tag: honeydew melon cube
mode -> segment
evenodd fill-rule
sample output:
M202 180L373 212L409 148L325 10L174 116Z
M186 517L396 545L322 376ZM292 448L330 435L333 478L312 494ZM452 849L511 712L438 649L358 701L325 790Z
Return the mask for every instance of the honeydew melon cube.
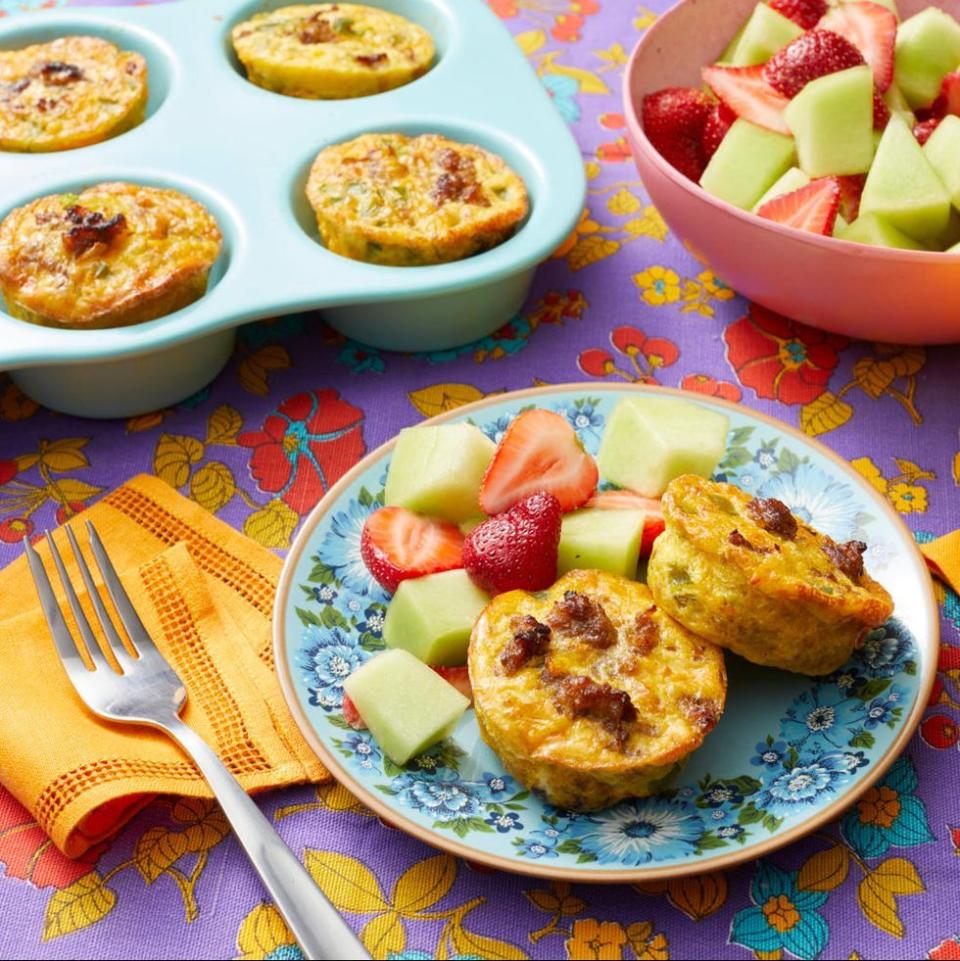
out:
M874 153L873 128L873 74L870 66L862 65L821 77L811 82L789 103L784 112L784 118L795 139L800 168L812 179L833 175L850 175L868 172Z
M760 199L753 207L754 213L767 202L779 196L787 194L806 186L810 183L810 178L798 167L791 167Z
M944 76L960 66L960 23L947 13L931 5L899 25L895 51L895 76L897 84L911 105L915 108L928 106L939 94Z
M868 174L860 205L861 214L875 213L915 240L923 241L935 238L948 228L951 205L949 194L907 124L897 115L893 114L883 135L873 164Z
M366 662L344 682L344 688L381 749L394 763L401 766L450 734L468 707L470 701L449 683L407 651L391 650L380 653Z
M960 117L948 114L941 122L923 148L924 154L946 188L954 207L960 209Z
M622 399L611 414L600 447L598 465L602 478L647 497L660 497L673 479L684 474L710 477L725 452L729 421L724 414L678 398L636 397Z
M838 238L848 241L874 246L904 249L923 250L923 246L883 219L874 214L862 214L857 220L835 234Z
M735 66L752 66L765 63L783 47L804 33L803 29L793 21L774 10L765 3L758 3L744 27L740 39L732 53L730 63Z
M455 570L402 581L389 604L384 621L382 636L387 647L406 650L427 664L441 666L455 666L465 664L470 634L477 619L489 601L489 596L475 585L464 570Z
M913 128L917 121L909 103L895 82L882 95L883 101L891 112L900 114L907 123Z
M479 491L483 477L496 449L494 443L475 426L461 423L437 426L423 426L405 429L400 432L391 459L385 487L385 504L398 506L458 523L474 517L479 513Z
M723 65L730 66L734 65L733 57L735 57L738 45L743 36L746 26L745 22L739 29L715 62L718 65Z
M767 190L792 166L795 158L794 142L792 138L769 130L739 118L731 127L711 159L701 179L701 186L709 193L745 210L750 210Z
M641 510L606 510L587 508L568 514L563 517L558 558L558 576L573 570L603 570L631 578L636 575L646 518L646 513Z

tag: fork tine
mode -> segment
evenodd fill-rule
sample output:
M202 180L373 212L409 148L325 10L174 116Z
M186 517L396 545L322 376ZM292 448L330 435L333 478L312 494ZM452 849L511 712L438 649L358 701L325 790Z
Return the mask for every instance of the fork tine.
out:
M121 582L101 540L92 522L87 521L86 525L92 550L106 587L133 646L141 657L151 653L164 660L150 637Z
M46 539L69 604L95 670L112 669L101 650L80 603L77 595L67 573L60 554L52 535L49 531L45 531Z
M24 537L24 548L44 614L59 656L71 680L77 672L88 673L88 669L64 619L42 560L28 539Z
M65 530L86 588L107 641L123 672L128 671L136 663L127 650L101 598L72 529L69 525L65 525Z

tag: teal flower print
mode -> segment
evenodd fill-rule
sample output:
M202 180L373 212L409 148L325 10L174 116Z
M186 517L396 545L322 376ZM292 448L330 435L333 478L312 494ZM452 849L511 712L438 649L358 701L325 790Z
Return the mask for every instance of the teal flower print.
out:
M777 817L782 817L804 812L812 807L821 805L824 800L837 793L838 785L848 779L850 772L850 760L844 753L830 753L821 755L801 755L791 768L782 767L780 774L774 772L757 797L756 806Z
M826 947L829 935L828 922L816 911L827 901L827 892L800 891L797 884L798 872L785 872L766 862L760 861L750 889L752 906L737 912L731 926L730 941L755 952L768 953L786 951L801 959L815 959Z
M910 758L901 757L882 780L867 791L841 822L841 830L844 837L862 857L871 858L882 856L891 846L905 847L922 844L934 840L923 803L915 794L919 782Z
M558 111L565 121L573 124L581 118L581 110L576 98L580 86L576 79L568 76L556 74L547 74L541 78Z

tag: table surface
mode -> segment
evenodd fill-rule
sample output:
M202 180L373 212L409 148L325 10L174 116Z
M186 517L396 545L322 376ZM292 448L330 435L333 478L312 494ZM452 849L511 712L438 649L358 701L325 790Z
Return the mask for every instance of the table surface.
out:
M888 496L920 540L958 527L960 352L955 348L902 348L848 340L803 327L746 304L687 254L648 203L629 158L619 97L620 77L630 48L668 2L659 0L487 0L521 45L580 142L589 178L588 207L575 233L542 268L524 312L493 336L462 349L424 356L393 356L346 341L309 314L243 328L236 353L216 383L172 409L120 422L92 422L50 414L0 379L0 565L18 556L20 537L62 520L137 472L155 472L261 543L282 552L324 485L310 461L321 464L329 483L347 468L357 448L355 430L337 440L311 439L303 423L313 391L336 391L370 451L404 426L493 392L575 380L662 383L734 399L805 429L851 460ZM379 957L602 958L960 958L960 753L960 598L942 592L944 645L935 699L897 771L858 804L860 829L842 832L837 824L754 865L650 888L569 886L483 871L438 853L377 820L337 787L280 791L262 801L290 845L349 881L341 908L376 944ZM53 850L20 806L0 790L0 956L47 958L299 958L236 843L214 821L191 850L169 800L148 807L94 863L70 863ZM156 876L145 858L147 832L164 833L176 858ZM282 407L297 443L285 446L269 418ZM0 17L60 4L0 1Z

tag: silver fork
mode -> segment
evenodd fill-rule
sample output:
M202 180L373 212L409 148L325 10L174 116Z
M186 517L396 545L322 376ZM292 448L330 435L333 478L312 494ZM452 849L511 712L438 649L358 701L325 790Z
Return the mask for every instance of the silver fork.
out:
M66 674L82 700L97 715L117 722L147 725L164 731L191 757L211 787L226 816L267 889L308 959L368 959L370 955L253 801L201 737L178 717L188 697L183 683L152 641L132 604L92 523L86 522L90 546L110 596L137 656L131 656L107 611L72 530L67 525L66 532L89 597L120 673L111 665L96 640L51 534L46 532L47 542L93 670L86 666L79 643L68 629L41 558L26 538L25 549L42 607Z

